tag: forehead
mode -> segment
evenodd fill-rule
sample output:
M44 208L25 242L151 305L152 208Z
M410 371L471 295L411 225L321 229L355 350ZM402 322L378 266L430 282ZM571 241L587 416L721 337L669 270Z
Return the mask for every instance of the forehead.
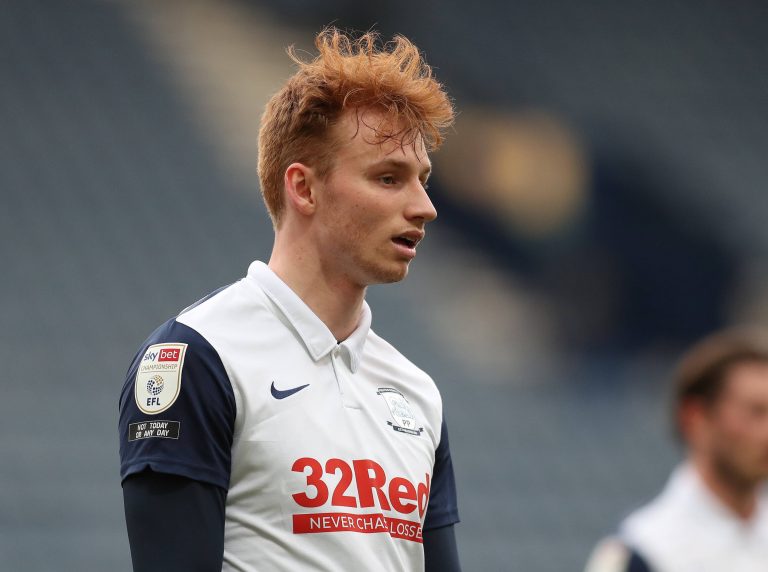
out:
M410 133L405 122L401 120L393 122L385 113L372 109L352 109L345 112L331 131L338 145L336 155L337 160L351 160L363 162L373 162L386 159L395 159L411 164L420 171L432 168L421 134Z
M768 402L768 363L755 361L734 364L726 374L725 385L722 396L724 400L730 399Z

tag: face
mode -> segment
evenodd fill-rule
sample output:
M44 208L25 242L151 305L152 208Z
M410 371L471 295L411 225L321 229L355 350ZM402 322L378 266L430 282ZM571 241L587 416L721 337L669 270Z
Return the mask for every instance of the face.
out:
M758 363L743 363L735 366L729 371L722 394L704 415L702 436L710 453L713 464L723 476L746 485L753 485L768 478L768 364Z
M399 281L405 277L410 263L416 255L416 246L424 236L426 224L436 218L436 211L426 191L426 182L432 168L421 138L413 145L400 145L399 141L387 140L377 143L375 129L383 119L380 113L370 110L360 112L360 121L354 111L348 112L334 128L333 135L339 143L339 149L333 159L333 166L324 180L318 182L317 209L313 227L326 271L340 275L357 286Z

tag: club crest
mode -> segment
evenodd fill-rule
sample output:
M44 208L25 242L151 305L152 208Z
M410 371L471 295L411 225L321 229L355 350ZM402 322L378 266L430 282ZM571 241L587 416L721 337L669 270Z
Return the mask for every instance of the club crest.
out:
M417 419L410 405L404 395L394 388L379 388L377 394L383 397L389 409L392 420L387 422L395 431L415 435L419 435L423 431L423 427L418 427Z

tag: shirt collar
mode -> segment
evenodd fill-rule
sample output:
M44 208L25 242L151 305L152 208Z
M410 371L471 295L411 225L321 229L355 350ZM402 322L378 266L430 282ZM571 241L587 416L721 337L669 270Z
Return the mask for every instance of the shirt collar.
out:
M313 312L297 294L264 263L260 261L254 261L249 267L248 278L255 281L291 324L301 339L313 360L317 361L331 352L338 346L347 361L347 365L353 373L358 369L371 323L372 315L367 302L363 301L362 313L357 327L347 339L338 344L333 334L317 315Z
M765 498L761 493L758 497L757 512L750 521L746 522L736 516L734 512L729 508L709 489L696 469L689 460L680 464L673 473L667 486L667 492L674 497L685 500L690 505L691 509L699 513L732 525L742 529L749 529L754 523L763 519L767 508Z

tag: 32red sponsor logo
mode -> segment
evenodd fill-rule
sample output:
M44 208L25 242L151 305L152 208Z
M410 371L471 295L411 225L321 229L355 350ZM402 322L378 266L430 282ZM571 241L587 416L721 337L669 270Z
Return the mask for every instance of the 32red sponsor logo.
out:
M331 506L353 508L369 508L377 506L386 511L393 510L402 514L410 514L417 510L420 520L424 516L428 503L430 491L430 476L426 472L423 482L415 483L406 478L396 476L389 479L383 467L377 462L367 459L353 460L351 464L339 458L330 458L323 465L319 460L309 457L303 457L296 460L291 467L294 472L306 474L306 491L291 495L298 505L305 508L316 508L326 505L330 499ZM338 481L332 491L324 479L325 475L339 475ZM350 488L354 480L355 488Z
M164 348L159 351L158 361L161 362L178 361L180 357L180 348Z

